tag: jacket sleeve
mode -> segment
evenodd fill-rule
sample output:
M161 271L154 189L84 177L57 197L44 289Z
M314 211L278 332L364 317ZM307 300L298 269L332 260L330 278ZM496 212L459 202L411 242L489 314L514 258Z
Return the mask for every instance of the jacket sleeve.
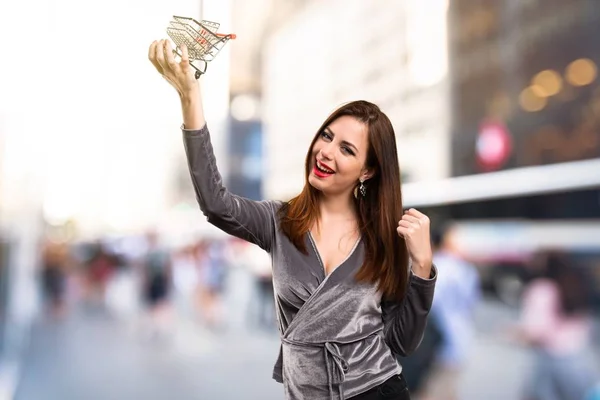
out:
M275 233L275 215L278 203L269 201L255 201L232 194L223 185L221 176L217 167L209 132L206 124L199 130L187 130L182 126L183 137L188 166L197 200L203 213L207 218L208 222L227 233L255 244L267 251L270 251Z
M433 265L430 279L424 279L417 276L410 272L408 288L405 298L401 301L382 301L382 313L384 325L384 330L385 340L388 345L395 354L405 357L417 349L423 337L428 315L432 305L434 294L434 290L437 277L437 269Z

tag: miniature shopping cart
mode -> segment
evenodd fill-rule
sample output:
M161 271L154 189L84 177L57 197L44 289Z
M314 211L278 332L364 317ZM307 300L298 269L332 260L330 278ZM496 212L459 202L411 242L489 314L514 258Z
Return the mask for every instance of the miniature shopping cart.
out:
M214 22L203 20L199 22L192 18L177 16L173 16L173 20L170 21L167 31L170 38L174 41L178 48L173 52L181 57L179 48L183 44L187 45L189 55L190 65L196 70L195 77L197 79L206 72L207 64L216 57L219 52L230 39L235 39L236 34L223 34L217 33L220 24ZM200 63L200 67L195 65L195 63Z

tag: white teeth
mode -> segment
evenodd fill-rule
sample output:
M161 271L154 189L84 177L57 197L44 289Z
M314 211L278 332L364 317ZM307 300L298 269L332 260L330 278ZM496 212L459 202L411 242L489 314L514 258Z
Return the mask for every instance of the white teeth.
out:
M316 168L322 172L330 174L334 173L334 171L328 169L322 166L318 160L316 163Z

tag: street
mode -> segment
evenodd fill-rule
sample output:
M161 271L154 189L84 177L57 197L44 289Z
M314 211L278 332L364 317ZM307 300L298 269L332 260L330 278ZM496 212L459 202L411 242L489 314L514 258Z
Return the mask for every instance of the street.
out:
M278 352L279 341L276 333L250 329L244 324L241 305L250 293L246 275L239 272L230 279L237 280L235 295L227 297L226 303L229 309L237 308L238 313L231 313L229 328L223 331L212 332L188 320L179 321L170 340L160 341L148 340L137 319L124 319L113 313L79 308L62 323L41 318L34 326L29 349L21 365L15 400L120 399L240 399L281 400L283 395L281 386L271 379L272 367ZM510 400L518 398L519 386L528 361L527 354L524 350L496 339L497 332L514 316L514 312L494 302L487 301L479 308L477 316L478 335L473 345L473 356L462 382L462 399Z

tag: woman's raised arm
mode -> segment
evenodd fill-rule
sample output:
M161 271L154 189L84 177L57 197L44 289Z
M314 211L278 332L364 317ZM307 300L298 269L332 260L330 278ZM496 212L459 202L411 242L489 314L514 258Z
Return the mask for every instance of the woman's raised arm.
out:
M228 233L258 245L267 251L271 249L276 227L276 214L279 203L267 201L255 201L232 194L223 185L221 176L218 170L207 125L204 116L199 83L190 67L187 49L183 45L181 49L182 56L179 62L175 60L169 40L162 40L151 44L149 51L149 59L158 71L177 91L180 97L183 117L183 138L192 182L200 208L210 223Z

